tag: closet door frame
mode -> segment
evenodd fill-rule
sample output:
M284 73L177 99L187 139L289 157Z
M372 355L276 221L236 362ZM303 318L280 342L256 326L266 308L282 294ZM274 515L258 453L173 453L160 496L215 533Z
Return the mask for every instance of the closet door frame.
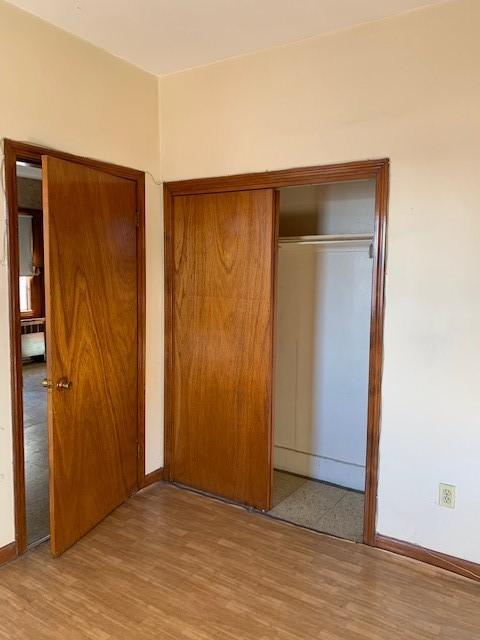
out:
M370 335L368 414L367 425L366 478L363 543L376 547L376 524L379 442L381 414L381 389L383 362L384 293L385 283L386 245L389 181L389 158L346 163L219 177L168 182L164 184L165 295L165 403L164 408L165 452L164 477L169 481L173 456L173 345L174 327L173 304L174 295L173 286L173 200L175 196L214 193L308 185L317 185L339 182L373 179L376 183L373 252L373 266Z

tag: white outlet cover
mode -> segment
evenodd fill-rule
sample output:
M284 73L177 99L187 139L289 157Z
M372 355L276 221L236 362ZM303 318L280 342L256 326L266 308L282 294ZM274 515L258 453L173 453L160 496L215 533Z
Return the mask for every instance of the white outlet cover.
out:
M439 506L446 507L451 509L455 509L456 491L456 487L453 485L442 483L440 483L439 488Z

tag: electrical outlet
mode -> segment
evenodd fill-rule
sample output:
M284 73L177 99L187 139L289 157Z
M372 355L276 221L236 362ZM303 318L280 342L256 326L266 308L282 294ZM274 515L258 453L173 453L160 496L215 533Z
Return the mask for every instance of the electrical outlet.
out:
M448 484L440 483L439 488L439 506L455 509L455 495L456 487Z

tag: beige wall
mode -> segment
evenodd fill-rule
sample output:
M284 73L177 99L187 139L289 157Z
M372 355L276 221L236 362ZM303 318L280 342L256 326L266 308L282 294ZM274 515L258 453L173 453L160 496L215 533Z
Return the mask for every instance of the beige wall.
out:
M161 79L161 105L157 104L157 79L0 2L0 136L40 143L72 152L159 173L158 132L160 115L162 174L165 179L188 178L389 156L391 160L391 184L379 500L378 527L379 532L479 562L480 521L477 514L480 501L478 462L480 447L480 400L477 392L480 356L480 251L479 179L480 111L479 37L480 5L477 0L463 0ZM162 294L163 267L160 189L147 180L147 471L162 465ZM7 291L7 273L0 245L0 547L14 539ZM439 481L457 485L457 509L449 510L436 506Z
M378 526L379 532L480 563L480 473L480 395L477 390L480 370L480 161L480 3L476 0L462 0L296 44L166 77L161 80L161 142L163 177L170 180L383 157L391 158L391 185L386 296L385 358L380 466ZM457 485L457 509L450 510L437 506L438 482Z
M74 153L150 171L154 176L159 174L157 79L0 1L0 136L42 144ZM147 176L147 470L150 471L162 465L162 387L163 347L162 299L163 267L160 189ZM0 255L0 548L14 539L13 514L12 458L7 290L7 271L3 254L4 218L2 214ZM4 210L3 193L0 208Z

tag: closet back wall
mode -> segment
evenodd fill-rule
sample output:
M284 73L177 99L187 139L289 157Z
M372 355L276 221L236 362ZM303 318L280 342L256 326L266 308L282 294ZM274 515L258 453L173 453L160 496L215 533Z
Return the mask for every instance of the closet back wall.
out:
M389 157L391 170L389 214L377 532L480 563L480 538L478 460L480 445L480 397L478 393L480 290L479 213L480 84L478 75L480 6L479 0L455 0L370 24L173 75L161 80L162 171L165 181ZM439 482L457 485L457 504L454 510L438 506Z
M365 487L365 471L372 274L372 261L369 254L371 240L317 244L280 243L278 262L276 351L276 391L274 464L276 468L362 491ZM373 234L375 199L375 184L372 180L280 190L280 236L359 234Z

